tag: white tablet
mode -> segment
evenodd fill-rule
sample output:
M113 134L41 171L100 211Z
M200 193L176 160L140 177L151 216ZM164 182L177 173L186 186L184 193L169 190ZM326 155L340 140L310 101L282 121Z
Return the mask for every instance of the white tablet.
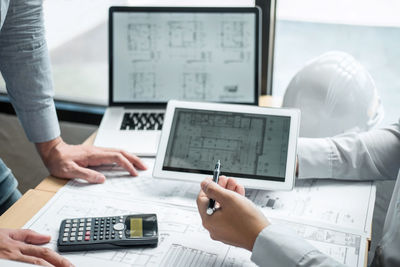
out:
M217 161L221 160L221 175L233 177L247 188L271 190L291 190L294 184L296 153L300 114L300 110L292 109L270 108L241 105L191 102L176 101L168 101L163 128L153 173L154 177L159 178L199 182L212 175Z

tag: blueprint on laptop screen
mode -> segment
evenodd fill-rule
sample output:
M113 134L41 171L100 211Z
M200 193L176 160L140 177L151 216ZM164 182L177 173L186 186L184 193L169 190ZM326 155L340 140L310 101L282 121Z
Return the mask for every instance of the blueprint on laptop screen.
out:
M113 16L113 97L115 102L166 102L171 99L188 100L254 103L256 80L256 58L258 54L256 48L257 37L256 26L256 15L252 13L238 13L142 12L115 12Z

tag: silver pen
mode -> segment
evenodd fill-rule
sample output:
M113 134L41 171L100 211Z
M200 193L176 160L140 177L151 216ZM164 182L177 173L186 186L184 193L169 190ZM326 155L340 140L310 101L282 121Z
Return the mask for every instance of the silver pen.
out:
M213 182L217 183L218 184L220 174L220 170L221 166L220 160L218 160L216 166L215 164L215 168L213 172ZM210 199L208 207L206 212L207 212L208 215L212 215L214 213L215 209L215 201L214 199Z

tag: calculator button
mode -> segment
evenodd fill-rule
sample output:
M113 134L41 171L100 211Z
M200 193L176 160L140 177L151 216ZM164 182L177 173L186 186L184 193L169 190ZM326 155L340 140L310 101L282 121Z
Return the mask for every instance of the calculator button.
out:
M65 226L65 228L69 228L71 225L72 224L66 223Z
M78 220L76 219L71 220L74 222L78 222Z
M62 240L63 242L67 242L68 240L67 236L66 238L65 236Z
M86 224L83 223L80 223L79 226L82 227Z
M88 221L87 226L91 226L91 222L89 222Z
M83 232L81 231L77 233L79 234L77 235L82 236L83 234Z
M77 231L76 230L76 228L74 227L70 230L73 232Z
M90 235L90 231L86 231L85 235Z
M67 218L66 223L71 223L71 221L72 220L68 219Z
M74 236L76 236L76 234L77 233L73 232L69 235Z
M85 236L85 241L89 241L90 240L90 236Z
M66 237L68 236L68 233L64 233L63 236Z
M70 241L72 242L75 241L75 237L70 237Z
M79 231L84 231L84 229L85 228L81 227L80 226Z
M125 224L119 223L118 223L114 225L113 228L114 230L119 231L123 230L125 226L123 225Z
M82 235L81 237L80 235L78 238L77 236L77 241L82 241L83 239Z
M99 240L103 240L103 236L99 236Z
M95 236L94 235L93 240L97 240L97 236Z

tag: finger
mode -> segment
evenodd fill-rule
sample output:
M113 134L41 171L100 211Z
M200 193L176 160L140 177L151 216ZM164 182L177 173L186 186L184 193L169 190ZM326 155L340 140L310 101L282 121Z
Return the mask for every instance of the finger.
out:
M228 181L228 178L225 176L220 176L218 182L218 186L219 184L222 188L226 188L226 185Z
M70 174L68 174L69 178L80 178L85 180L89 182L90 183L104 183L106 177L102 174L96 171L87 168L81 167L75 163L72 163L73 165L70 171Z
M99 148L102 150L108 152L120 153L121 154L126 158L127 158L129 162L130 162L136 167L141 170L146 170L147 168L147 167L141 159L137 156L123 150L116 149L110 148Z
M138 173L131 163L120 153L116 152L103 152L99 153L96 153L98 154L92 156L92 161L95 165L110 164L116 163L117 164L122 167L126 170L133 176L137 176L139 174Z
M199 213L203 216L206 212L206 211L209 201L208 197L205 194L202 190L201 190L196 200L197 205Z
M32 245L25 245L20 248L20 250L23 254L34 257L43 259L47 262L55 266L60 267L70 267L72 264L66 259L54 251L48 248L34 246Z
M44 260L36 257L24 255L20 254L22 255L15 257L15 260L36 265L45 266L49 266L51 267L54 266Z
M212 182L212 178L208 178L210 177L207 178L201 182L200 187L201 187L201 191L200 194L204 194L205 197L207 197L207 196L205 192L207 189L208 185Z
M245 189L243 185L239 184L238 183L235 189L235 191L239 194L243 196L245 196Z
M241 194L239 195L244 195L245 191L243 186L239 184L238 184L236 180L232 178L229 178L227 182L226 187L227 189L235 192Z
M43 235L29 229L22 229L18 230L15 230L15 232L11 233L10 236L12 239L23 242L31 244L37 244L35 245L45 244L49 242L51 238L49 235Z
M125 151L121 151L122 155L126 157L129 161L130 162L137 168L141 170L146 170L147 168L147 167L141 159L137 156L129 153Z
M230 195L230 191L227 190L223 188L214 182L204 181L202 183L202 189L207 196L207 197L215 200L221 204L222 205L224 205L224 203Z

